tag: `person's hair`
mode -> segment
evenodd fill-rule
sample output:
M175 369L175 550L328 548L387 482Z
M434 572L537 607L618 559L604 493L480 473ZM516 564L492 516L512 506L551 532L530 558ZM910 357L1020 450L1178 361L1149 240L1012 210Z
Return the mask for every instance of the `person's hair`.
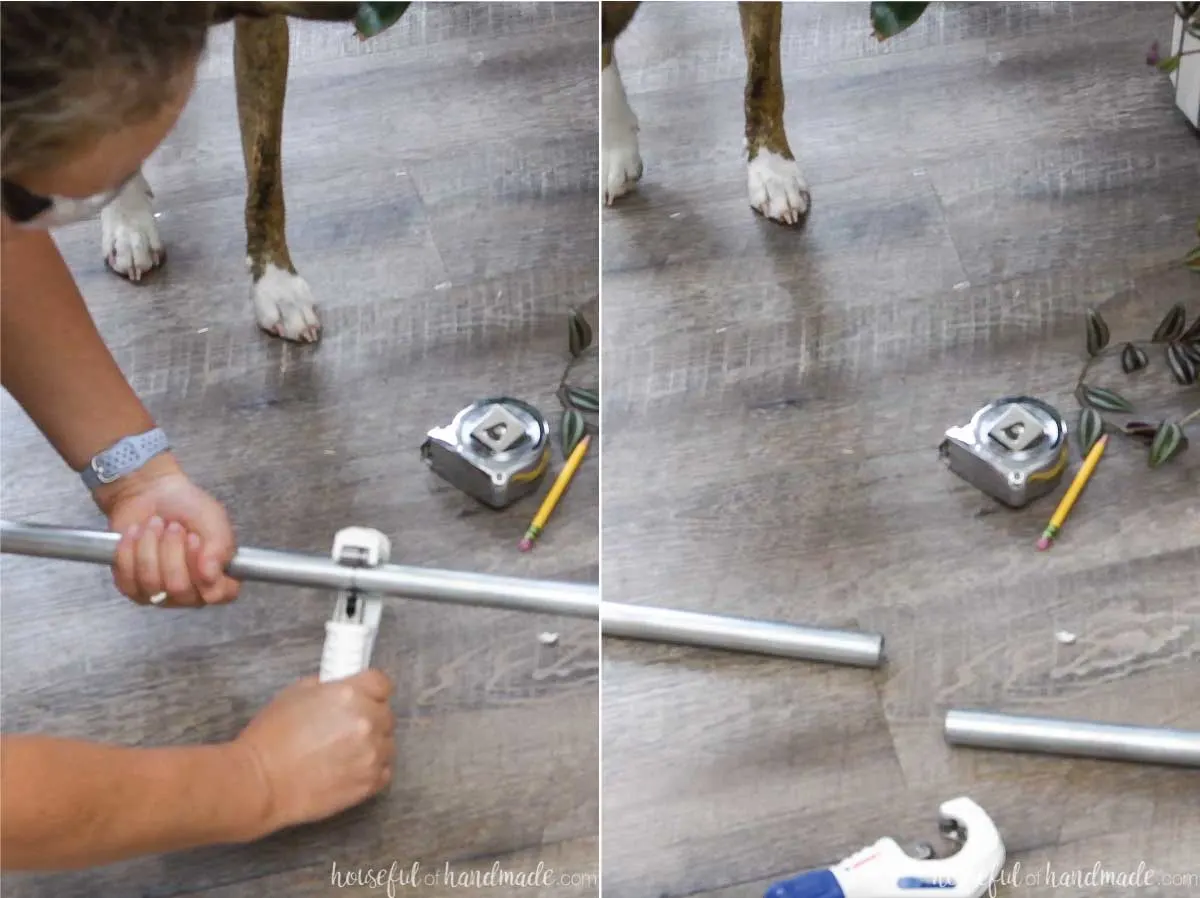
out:
M201 2L3 2L0 6L0 161L4 176L51 165L104 134L152 119L179 90L179 73L204 52L213 4Z

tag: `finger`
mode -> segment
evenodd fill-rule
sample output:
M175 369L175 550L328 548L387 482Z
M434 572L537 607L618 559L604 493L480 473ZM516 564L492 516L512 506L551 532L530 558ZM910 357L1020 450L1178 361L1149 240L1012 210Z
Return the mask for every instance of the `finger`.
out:
M381 789L387 786L392 781L392 764L387 764L379 774L378 788Z
M186 534L182 526L177 522L172 522L166 527L159 551L163 584L171 600L177 605L192 606L199 604L199 597L193 588L187 560Z
M362 710L370 723L372 732L382 738L390 736L394 728L394 716L390 708L385 704L372 701Z
M221 604L232 600L237 594L237 583L222 577L215 583L210 582L202 572L203 556L201 537L195 533L188 533L187 539L188 567L192 582L204 604Z
M150 597L164 590L159 557L160 543L165 529L162 519L156 516L150 519L137 544L135 561L137 585L141 596Z
M113 575L115 586L122 594L136 601L141 602L143 598L137 584L136 573L136 551L137 541L141 533L141 526L136 524L131 527L121 536L114 556Z
M235 550L231 526L223 512L219 510L208 514L197 522L196 531L201 540L202 546L200 557L200 574L203 582L207 585L216 586L224 579L224 571L233 557Z
M370 669L345 680L350 683L355 689L368 697L380 702L386 701L392 693L393 686L391 680L381 671L377 669Z

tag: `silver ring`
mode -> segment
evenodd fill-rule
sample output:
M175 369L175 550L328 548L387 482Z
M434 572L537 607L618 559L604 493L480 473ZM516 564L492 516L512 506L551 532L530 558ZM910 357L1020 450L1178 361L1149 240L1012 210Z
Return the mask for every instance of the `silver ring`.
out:
M166 601L168 597L168 593L165 591L154 594L149 598L149 602L154 605L160 605Z

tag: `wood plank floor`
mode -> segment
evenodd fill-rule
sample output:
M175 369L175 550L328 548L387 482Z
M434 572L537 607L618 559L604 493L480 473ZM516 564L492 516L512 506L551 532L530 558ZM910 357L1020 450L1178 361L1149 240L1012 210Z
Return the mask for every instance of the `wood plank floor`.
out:
M346 26L295 24L286 114L285 173L291 253L316 294L326 333L317 347L286 346L256 331L244 265L243 182L228 29L218 34L193 101L180 126L148 166L170 255L167 267L138 288L105 272L96 222L62 231L59 242L124 370L173 439L191 475L228 503L242 544L325 553L340 526L376 526L392 536L394 562L594 583L598 574L598 465L586 463L536 551L521 556L514 547L537 506L529 499L502 513L488 512L427 473L417 452L424 433L473 400L500 392L529 398L558 423L554 392L568 360L566 313L576 305L595 323L598 297L597 122L598 11L594 3L414 5L394 30L361 45ZM356 892L331 885L331 871L420 864L425 871L554 870L556 884L543 890L488 888L488 895L595 896L598 867L598 641L596 624L480 609L397 603L389 606L375 661L397 681L398 765L391 793L332 821L284 833L256 846L155 857L68 876L5 876L5 896L321 896ZM101 569L5 557L3 568L3 708L5 732L35 731L130 744L171 744L229 738L281 687L315 671L332 595L248 584L238 604L211 612L146 612L121 599ZM88 497L7 396L2 410L4 517L102 528ZM596 386L595 358L578 367L581 385ZM463 894L445 885L408 894ZM538 642L547 629L561 634L556 647Z
M947 749L939 729L946 708L966 706L1200 729L1200 454L1150 472L1141 448L1114 444L1055 550L1040 556L1032 547L1054 506L1044 501L1022 512L1004 511L942 468L935 452L943 431L995 397L1029 391L1076 415L1071 389L1082 359L1084 308L1101 307L1117 338L1145 338L1174 301L1200 316L1200 277L1173 267L1196 241L1200 141L1173 106L1168 81L1143 62L1151 41L1170 38L1169 4L935 4L911 32L881 46L869 36L867 4L787 4L782 45L790 141L813 189L813 214L800 232L757 218L748 207L741 147L744 64L735 4L645 4L615 50L640 129L645 175L638 191L602 213L605 453L602 504L604 598L885 633L888 663L877 672L609 641L603 646L603 883L605 896L758 896L771 881L837 860L885 834L910 844L933 837L938 803L966 793L990 810L1024 871L1041 875L1004 894L1129 896L1128 887L1053 888L1044 871L1151 869L1179 877L1136 890L1139 896L1193 896L1200 888L1200 781L1195 772ZM1167 412L1197 407L1198 393L1169 386L1159 361L1141 393ZM1072 646L1055 641L1058 629L1078 634Z

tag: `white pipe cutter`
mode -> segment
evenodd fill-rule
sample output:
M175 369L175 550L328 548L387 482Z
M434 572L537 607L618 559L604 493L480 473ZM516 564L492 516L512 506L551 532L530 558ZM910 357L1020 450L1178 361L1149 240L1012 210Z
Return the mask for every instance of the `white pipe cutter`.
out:
M384 604L379 596L364 594L354 587L339 592L331 618L326 623L326 634L320 665L319 680L325 682L342 679L356 675L369 668ZM335 536L331 558L340 565L361 568L374 568L390 562L390 539L380 531L362 527L349 527L339 531Z
M970 798L960 797L940 805L939 830L943 836L959 844L958 850L945 857L915 857L905 852L895 840L885 837L851 855L833 867L811 871L773 885L765 892L765 898L912 898L916 895L929 894L951 898L979 898L986 894L1003 867L1006 851L998 830L984 810ZM923 845L926 855L933 855L932 846Z

